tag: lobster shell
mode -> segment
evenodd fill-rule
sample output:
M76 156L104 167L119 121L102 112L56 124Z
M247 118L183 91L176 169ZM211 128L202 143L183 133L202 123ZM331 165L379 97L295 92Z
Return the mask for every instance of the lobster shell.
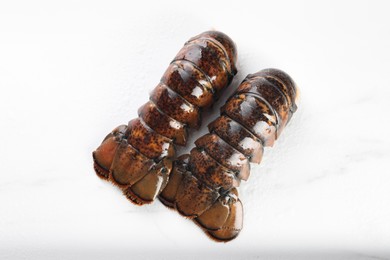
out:
M163 189L167 183L172 167L172 162L175 155L175 145L186 145L188 128L198 129L201 123L201 109L211 106L218 97L219 92L228 86L237 72L235 63L237 59L236 47L232 40L225 34L215 31L208 31L190 39L175 57L162 77L159 83L150 94L150 100L138 109L138 118L132 120L126 125L118 126L105 138L100 146L93 152L94 168L98 176L111 182L122 189L127 198L139 205L152 202Z
M176 209L182 215L193 220L212 238L217 241L229 241L237 237L243 226L243 207L238 195L237 188L242 180L248 180L250 172L250 162L260 164L265 146L272 146L297 109L295 102L297 95L297 89L292 79L285 72L275 69L266 69L254 74L248 75L222 108L220 117L209 124L209 132L195 141L196 147L191 150L190 154L180 156L175 162L171 177L166 187L159 196L160 201L167 206Z

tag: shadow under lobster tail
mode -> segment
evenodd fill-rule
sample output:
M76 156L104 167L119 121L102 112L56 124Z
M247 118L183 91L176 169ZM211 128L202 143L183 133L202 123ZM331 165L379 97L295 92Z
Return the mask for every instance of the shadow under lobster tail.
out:
M182 215L191 219L196 223L213 239L220 242L227 242L237 237L243 227L243 206L238 197L237 188L242 180L248 180L250 172L250 163L260 163L266 146L272 146L296 110L297 89L291 78L285 73L276 69L266 69L254 74L248 75L221 109L221 115L208 126L209 132L195 141L196 147L191 150L190 154L181 156L175 161L170 179L166 187L158 197L166 205L177 210Z
M188 40L170 64L157 85L150 94L149 101L138 109L138 118L130 121L128 125L122 125L114 129L104 140L98 149L93 153L94 167L98 176L111 182L120 188L128 199L139 205L152 202L167 184L172 167L172 161L175 156L174 144L184 146L188 138L188 128L198 129L201 123L201 113L204 108L210 107L217 98L220 91L228 86L237 72L236 67L237 54L234 42L225 34L215 31L208 31Z

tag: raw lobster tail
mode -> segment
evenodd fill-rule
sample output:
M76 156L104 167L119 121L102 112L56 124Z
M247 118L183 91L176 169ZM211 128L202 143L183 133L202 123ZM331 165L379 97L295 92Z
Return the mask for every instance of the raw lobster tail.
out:
M250 169L249 162L260 163L263 153L263 147L272 146L296 110L296 88L292 79L284 72L274 69L266 69L254 74L248 75L235 92L221 109L221 116L209 124L209 133L199 138L195 143L196 147L191 150L190 154L181 156L176 161L168 184L159 197L166 206L177 209L180 214L194 220L209 236L218 241L228 241L234 239L239 233L242 228L243 218L243 208L236 189L239 185L241 180L248 180Z
M201 122L200 115L202 108L211 106L217 96L218 92L228 86L237 71L235 65L237 57L235 45L231 39L223 33L215 31L209 31L201 34L189 40L179 52L169 66L156 88L151 92L150 100L138 110L139 117L130 121L127 125L118 126L105 138L100 146L93 152L94 166L96 172L99 177L109 180L121 188L126 196L133 202L140 205L152 202L165 186L172 168L172 161L175 155L174 144L185 145L187 138L187 128L199 128Z

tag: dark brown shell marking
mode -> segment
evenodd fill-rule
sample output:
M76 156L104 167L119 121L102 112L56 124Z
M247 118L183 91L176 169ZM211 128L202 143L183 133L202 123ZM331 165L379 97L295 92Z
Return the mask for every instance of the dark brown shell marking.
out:
M94 166L96 172L99 177L109 180L122 189L125 195L133 202L139 205L152 202L167 184L172 167L172 161L175 156L174 144L179 145L186 145L188 128L199 128L201 121L201 110L212 105L219 91L227 87L236 73L236 48L232 40L225 34L215 31L209 31L201 34L189 40L175 57L162 77L160 82L150 94L150 100L138 110L139 117L129 122L128 126L120 126L107 136L99 147L93 152Z

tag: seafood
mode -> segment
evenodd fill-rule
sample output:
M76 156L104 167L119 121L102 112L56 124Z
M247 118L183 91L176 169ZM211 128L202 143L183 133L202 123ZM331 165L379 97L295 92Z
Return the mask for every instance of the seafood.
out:
M172 167L172 162L175 156L175 145L186 145L188 128L199 128L201 121L201 109L211 106L218 96L219 92L228 86L237 72L236 67L237 54L234 42L226 35L217 31L208 31L192 38L188 41L175 57L162 77L160 82L150 94L150 100L138 109L138 118L132 120L126 125L120 125L107 135L99 147L93 152L94 168L97 175L103 179L108 180L120 188L128 199L139 205L152 202L163 189L167 183Z
M222 108L220 117L209 124L209 132L195 141L196 147L191 150L190 154L180 156L175 162L168 184L159 196L160 201L168 207L176 209L180 214L195 221L210 237L217 241L228 241L234 239L242 229L243 221L243 208L242 203L238 196L237 188L242 180L247 180L250 173L250 162L260 164L265 146L272 146L297 109L296 103L297 89L292 79L285 72L275 69L266 69L256 73L248 75Z

